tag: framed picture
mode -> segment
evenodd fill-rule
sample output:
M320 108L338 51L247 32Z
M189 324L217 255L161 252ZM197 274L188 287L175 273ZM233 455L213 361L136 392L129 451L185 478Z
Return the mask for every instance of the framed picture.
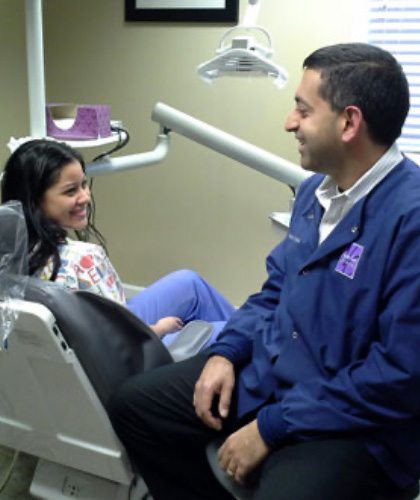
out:
M237 23L238 19L239 4L239 0L125 0L125 21L180 22L226 23Z

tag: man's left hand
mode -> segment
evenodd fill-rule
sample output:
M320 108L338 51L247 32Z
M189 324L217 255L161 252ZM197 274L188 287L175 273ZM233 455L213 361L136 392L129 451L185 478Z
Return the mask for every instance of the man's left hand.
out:
M240 483L244 482L247 475L259 465L267 456L271 450L262 438L258 429L257 421L255 420L230 435L226 440L219 450L218 455L220 466L230 476Z

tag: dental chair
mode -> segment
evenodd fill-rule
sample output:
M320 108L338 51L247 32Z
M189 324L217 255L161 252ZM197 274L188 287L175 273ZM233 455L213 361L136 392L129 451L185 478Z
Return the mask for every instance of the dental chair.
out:
M133 472L125 450L113 431L105 409L111 395L121 382L133 375L173 361L172 355L147 325L122 306L99 296L86 292L70 292L56 284L32 278L24 278L25 296L9 297L6 307L16 316L3 350L0 351L0 445L25 452L39 458L30 490L34 497L49 500L58 500L71 498L107 500L140 499L145 491ZM13 253L3 248L9 238L10 247L15 245L16 227L22 223L22 215L1 205L0 210L0 263L13 262ZM15 265L10 273L0 273L0 287L17 270ZM186 336L197 334L189 328ZM6 288L11 291L8 282Z
M15 325L9 337L7 349L0 353L0 443L41 458L38 463L30 490L35 497L55 500L73 497L86 499L112 499L127 498L127 493L133 483L134 477L127 455L114 433L105 410L108 399L117 386L129 376L173 361L169 353L149 327L119 305L87 292L69 292L54 284L30 278L27 285L26 301L14 301L13 306L19 314Z

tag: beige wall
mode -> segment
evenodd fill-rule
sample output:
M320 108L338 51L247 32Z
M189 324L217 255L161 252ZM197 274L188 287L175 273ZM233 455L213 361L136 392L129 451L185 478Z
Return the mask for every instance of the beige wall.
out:
M0 84L0 166L3 164L8 155L7 143L12 135L17 137L28 134L29 128L26 69L25 49L26 51L25 39L24 0L0 0L0 65L1 69Z
M352 2L298 0L292 1L264 0L259 21L273 36L276 61L286 66L290 74L289 86L282 92L267 80L223 79L210 86L200 81L195 74L196 65L214 56L215 47L227 27L192 24L124 23L123 0L44 0L47 100L51 102L106 103L111 105L113 119L121 119L133 137L124 154L153 149L158 126L149 119L154 103L161 101L291 160L298 161L294 139L283 131L283 123L287 112L293 104L293 94L300 78L302 57L321 45L349 40ZM160 165L130 172L98 177L94 187L98 212L98 225L107 238L111 257L124 281L146 285L171 270L188 267L198 270L237 304L258 288L265 276L264 257L281 237L273 230L267 218L271 211L288 209L289 189L277 182L174 134L168 158ZM2 41L0 53L3 68L0 89L2 112L0 127L2 145L12 135L27 132L27 102L25 81L23 0L0 0L0 24ZM85 152L87 160L100 151ZM241 0L241 15L248 2ZM2 161L7 155L1 147Z

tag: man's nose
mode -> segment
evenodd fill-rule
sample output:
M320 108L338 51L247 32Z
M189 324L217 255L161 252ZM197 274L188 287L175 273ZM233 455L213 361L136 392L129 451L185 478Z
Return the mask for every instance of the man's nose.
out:
M299 124L296 111L292 110L288 115L285 122L285 130L288 132L292 132L294 131L298 128Z

